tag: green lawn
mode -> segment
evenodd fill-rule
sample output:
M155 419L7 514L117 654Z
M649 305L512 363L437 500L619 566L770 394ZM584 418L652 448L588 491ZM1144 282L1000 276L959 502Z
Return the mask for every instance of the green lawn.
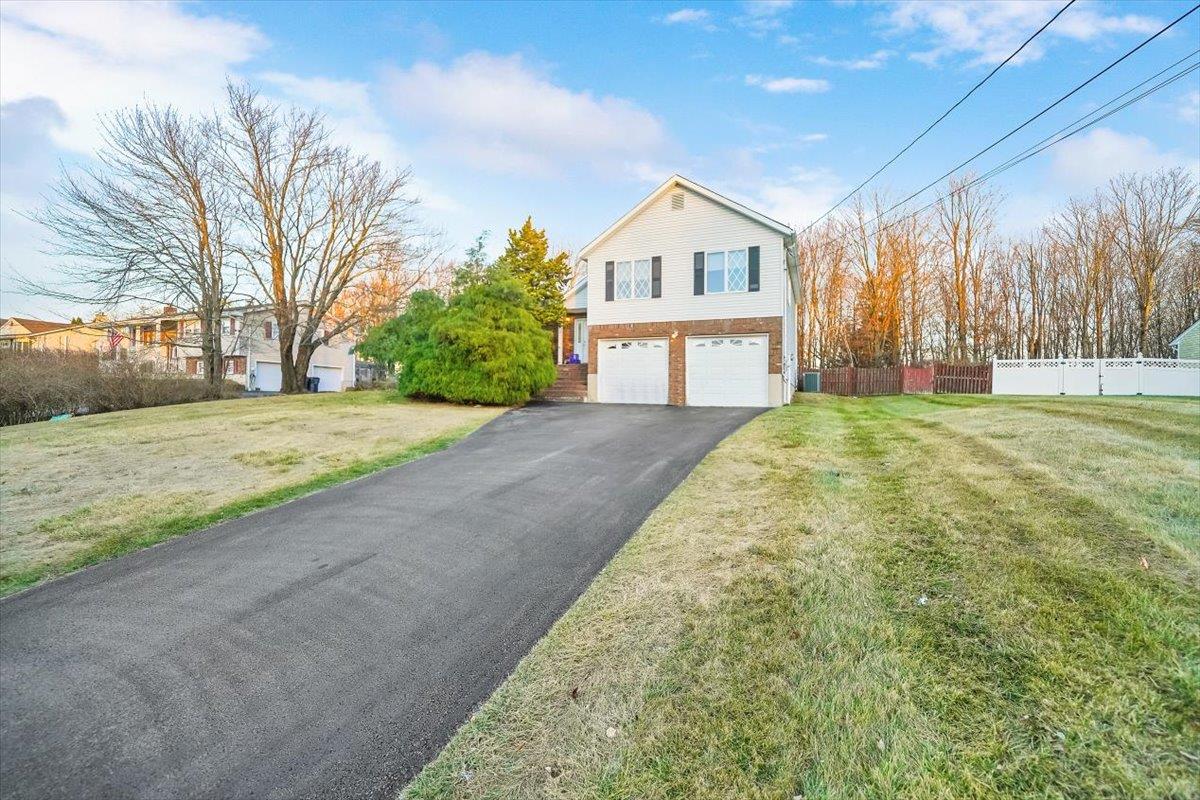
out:
M792 406L767 413L721 444L659 508L587 591L403 795L407 798L1027 798L1200 798L1200 404L1183 400L915 396L863 399L807 396Z
M143 409L0 428L0 596L39 581L235 517L444 448L504 409L407 402L392 392L353 392L208 402Z

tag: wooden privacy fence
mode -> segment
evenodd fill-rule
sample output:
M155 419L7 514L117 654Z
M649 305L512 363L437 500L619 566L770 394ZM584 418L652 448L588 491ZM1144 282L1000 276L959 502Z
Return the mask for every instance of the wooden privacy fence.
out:
M991 393L991 365L938 364L919 367L900 366L894 367L845 367L820 370L820 392L851 396L865 396L920 393Z
M956 364L938 363L933 366L933 392L941 393L992 394L992 364Z

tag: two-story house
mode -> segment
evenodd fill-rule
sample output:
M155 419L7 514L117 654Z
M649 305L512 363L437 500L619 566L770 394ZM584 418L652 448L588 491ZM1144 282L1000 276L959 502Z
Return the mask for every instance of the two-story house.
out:
M777 406L789 402L796 380L797 258L792 228L676 174L582 249L578 257L586 263L583 275L566 297L571 321L560 333L559 360L568 361L573 353L587 364L587 400L597 402L724 406Z
M105 322L106 335L99 344L101 358L149 361L161 368L199 377L203 375L200 318L193 313L182 312L171 306L164 306L161 312ZM253 390L264 391L280 391L282 383L278 327L268 307L247 304L228 308L222 319L222 345L226 378ZM354 340L348 336L339 336L327 343L316 347L307 376L319 378L318 391L339 391L354 387L355 371Z

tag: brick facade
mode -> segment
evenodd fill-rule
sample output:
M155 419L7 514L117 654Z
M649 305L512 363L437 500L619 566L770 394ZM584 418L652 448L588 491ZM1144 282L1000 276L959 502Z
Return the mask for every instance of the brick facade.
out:
M782 316L766 317L614 324L589 326L589 349L588 374L596 374L598 367L598 343L603 339L620 339L665 337L669 338L668 369L668 402L673 405L686 405L686 336L768 334L768 373L780 374L782 370Z

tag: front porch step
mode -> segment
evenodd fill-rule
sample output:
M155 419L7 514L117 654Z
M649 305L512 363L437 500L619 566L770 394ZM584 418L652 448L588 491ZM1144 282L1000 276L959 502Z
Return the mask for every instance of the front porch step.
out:
M557 366L558 375L555 383L546 389L539 395L540 399L556 401L582 401L587 399L587 364L564 364Z

